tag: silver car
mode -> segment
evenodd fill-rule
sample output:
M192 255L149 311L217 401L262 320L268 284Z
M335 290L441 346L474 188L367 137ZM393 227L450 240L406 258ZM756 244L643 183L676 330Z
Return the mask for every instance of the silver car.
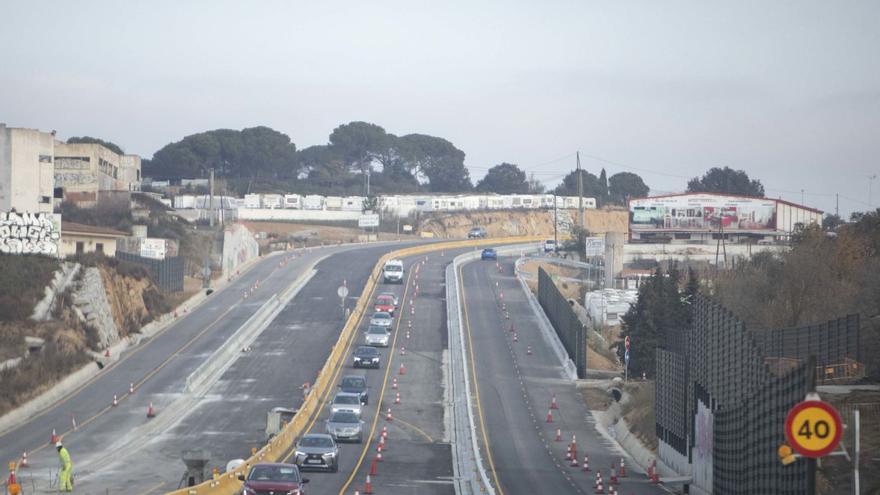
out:
M325 470L332 472L338 472L338 463L339 449L331 435L325 434L311 433L303 436L297 444L295 452L295 464L302 470L310 469Z
M390 335L388 327L377 326L375 325L370 325L365 333L365 345L371 346L388 347L390 343Z
M353 441L361 444L363 438L363 429L364 421L360 419L357 415L348 411L336 411L326 422L326 430L337 442L344 441Z
M389 327L392 325L393 319L392 315L387 312L375 312L370 319L369 324L378 326Z
M355 393L342 392L338 392L329 406L331 415L341 411L349 412L355 414L360 417L362 413L362 405L360 395Z

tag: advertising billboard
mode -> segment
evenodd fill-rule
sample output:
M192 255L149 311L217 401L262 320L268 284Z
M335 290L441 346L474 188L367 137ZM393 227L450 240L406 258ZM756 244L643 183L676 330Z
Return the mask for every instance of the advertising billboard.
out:
M757 231L774 230L776 225L776 201L768 199L704 194L665 196L631 200L629 205L630 221L630 230L637 231L663 230L670 231L716 231L722 229L726 231Z

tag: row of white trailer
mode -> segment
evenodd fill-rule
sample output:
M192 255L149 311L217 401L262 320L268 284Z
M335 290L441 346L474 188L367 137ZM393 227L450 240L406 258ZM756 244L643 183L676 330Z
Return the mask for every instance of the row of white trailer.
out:
M550 209L554 207L554 194L528 195L521 194L511 195L491 195L387 195L378 197L378 209L384 211L402 216L407 216L416 212L504 209ZM365 198L361 196L335 196L284 194L246 194L240 204L241 209L287 209L341 211L363 211ZM578 196L556 196L556 207L570 209L579 207L580 203ZM596 199L586 197L582 199L584 208L596 208Z

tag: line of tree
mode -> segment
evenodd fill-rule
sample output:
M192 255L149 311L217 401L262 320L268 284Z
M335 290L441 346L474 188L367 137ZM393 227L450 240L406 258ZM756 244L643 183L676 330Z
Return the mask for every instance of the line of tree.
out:
M422 134L395 135L372 123L352 122L333 129L326 144L299 149L287 135L267 127L254 127L241 130L219 129L191 135L157 150L152 159L143 161L144 175L152 178L206 177L211 169L235 192L279 192L293 190L309 193L363 194L369 182L370 193L408 193L420 191L453 193L471 191L505 194L539 194L545 191L544 185L532 175L528 176L520 166L507 162L492 166L475 187L464 164L465 153L443 138ZM617 173L606 179L604 168L598 177L586 171L581 171L584 184L584 196L597 198L599 205L612 204L625 205L627 198L647 196L649 188L638 175L628 172ZM554 191L562 195L577 195L576 173L572 171Z

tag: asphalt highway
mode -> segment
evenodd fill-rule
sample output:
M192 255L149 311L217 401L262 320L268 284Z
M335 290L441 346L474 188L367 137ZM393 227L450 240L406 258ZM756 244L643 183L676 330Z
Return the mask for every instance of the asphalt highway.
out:
M378 257L402 244L386 244L374 246L346 246L300 251L286 263L280 263L286 256L272 256L259 261L254 267L156 336L123 354L121 358L71 394L18 427L0 436L0 459L16 459L27 450L31 468L19 471L27 486L39 491L49 489L48 481L54 478L58 463L54 448L47 446L53 428L63 437L73 459L78 491L85 493L154 493L176 488L185 468L179 458L183 449L204 448L211 452L212 465L224 466L229 459L248 456L250 448L263 442L266 412L276 405L297 406L303 395L297 388L304 382L312 380L337 338L343 320L336 288L346 279L352 296L357 296ZM317 265L318 272L256 341L251 351L243 354L191 411L178 418L163 418L163 409L181 395L187 376L230 337L267 300L285 289L321 258L331 256ZM147 406L151 401L159 414L152 421L146 418ZM259 281L259 287L245 300L244 292ZM118 406L111 406L114 393L118 398ZM127 393L132 382L136 391Z
M599 434L590 411L572 382L562 378L561 367L551 349L541 336L527 299L513 273L513 259L501 258L498 265L493 261L475 261L461 266L465 335L472 373L477 377L475 391L480 438L489 475L499 494L571 493L576 494L595 494L596 470L601 470L606 490L612 464L618 465L624 454L613 441ZM632 460L626 459L630 471L617 487L620 493L645 494L665 493L662 488L648 483L647 478L634 472ZM573 436L577 447L578 467L571 467L564 457ZM551 424L546 420L554 394L559 408L554 410ZM589 458L590 471L582 471L584 456ZM557 428L563 440L556 442Z
M307 473L309 494L348 494L358 490L363 494L367 477L375 460L377 474L370 476L375 493L392 494L419 494L453 495L451 448L444 433L443 374L447 343L444 273L446 266L461 250L409 257L405 259L407 282L400 285L379 284L376 291L394 290L402 302L393 324L392 345L387 349L382 349L382 367L377 370L352 369L350 356L337 373L337 378L349 374L367 376L370 387L370 402L364 413L366 440L361 444L342 444L339 473ZM382 462L377 461L377 443L383 428L388 429ZM326 406L311 428L312 432L324 432L324 422L328 415ZM356 332L350 350L363 342L362 332ZM392 409L392 421L386 421L387 408ZM365 330L369 322L362 321L359 330ZM396 393L400 394L400 404L396 403ZM404 374L400 374L401 363L404 367ZM392 388L396 378L398 389Z

